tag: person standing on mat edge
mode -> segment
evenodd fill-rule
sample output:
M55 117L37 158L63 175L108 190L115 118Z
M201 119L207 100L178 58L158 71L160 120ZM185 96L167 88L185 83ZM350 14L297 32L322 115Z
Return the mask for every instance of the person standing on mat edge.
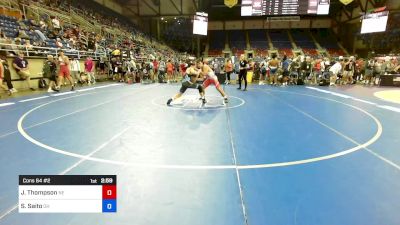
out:
M205 91L204 87L200 84L197 83L197 81L203 80L199 77L201 72L202 71L197 68L196 67L196 62L192 61L188 63L191 66L186 70L186 74L185 77L182 82L182 85L180 89L180 92L173 97L168 100L167 103L168 107L175 100L181 97L186 90L188 89L186 88L191 88L198 89L201 97L202 103L204 104L207 102L205 98Z
M226 62L225 67L226 79L225 83L226 85L230 84L230 76L233 70L233 65L231 61L231 59L228 59Z
M228 98L223 89L222 89L217 77L214 72L210 67L210 66L205 63L201 61L199 61L197 65L198 65L198 69L202 70L201 71L200 75L206 78L203 83L204 90L205 89L211 84L213 84L224 99L225 104L226 103L228 102Z
M95 84L96 82L95 78L96 80L94 73L95 75L94 69L95 71L95 66L93 61L91 57L89 55L84 62L85 70L86 75L87 73L88 79L88 85Z
M81 70L80 63L77 57L72 57L72 60L70 62L70 72L72 77L73 77L76 85L78 81L80 84L84 84L83 83L80 76Z
M60 68L59 70L58 81L58 85L57 89L60 89L60 83L61 85L64 81L64 78L67 78L69 81L71 85L71 91L74 91L75 87L74 86L74 82L71 76L70 77L69 62L70 64L68 57L64 55L64 53L61 49L59 52L58 63Z
M56 88L57 86L57 77L56 79L57 73L57 66L55 62L54 63L54 59L53 55L48 55L47 57L47 61L45 61L43 68L43 75L44 77L49 79L50 83L49 84L48 91L46 91L50 93L54 92L56 92L60 91Z
M248 67L249 69L249 65L247 60L245 60L245 56L243 54L241 55L240 56L240 60L239 64L240 68L239 75L239 85L238 89L241 90L242 79L244 79L245 87L243 90L243 91L247 91L247 76L246 78Z
M26 81L28 88L29 88L33 91L35 90L34 88L30 86L30 79L31 73L30 75L28 61L24 58L24 54L23 52L19 52L17 57L13 60L13 66L20 78Z
M8 91L8 95L13 95L11 94L18 91L13 87L13 85L11 81L11 75L9 66L7 60L6 56L6 52L4 51L5 52L0 52L0 85L4 90ZM7 87L3 85L3 80L6 82L7 86Z

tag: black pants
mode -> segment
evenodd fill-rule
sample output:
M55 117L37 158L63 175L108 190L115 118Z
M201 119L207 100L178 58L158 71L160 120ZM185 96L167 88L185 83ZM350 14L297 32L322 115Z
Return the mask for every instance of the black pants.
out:
M4 74L4 81L6 81L8 89L10 90L13 89L13 85L12 85L10 72L5 71Z
M226 72L226 74L227 78L226 76L227 81L230 81L230 74L233 72Z
M246 77L247 71L245 70L240 70L239 75L239 88L241 88L242 80L243 79L244 79L245 85L245 90L247 87L247 81Z

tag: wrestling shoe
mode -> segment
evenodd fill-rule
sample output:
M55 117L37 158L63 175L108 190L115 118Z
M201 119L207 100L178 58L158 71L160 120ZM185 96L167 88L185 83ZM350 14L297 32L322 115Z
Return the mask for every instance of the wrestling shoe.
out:
M167 102L167 105L170 106L173 100L171 97Z

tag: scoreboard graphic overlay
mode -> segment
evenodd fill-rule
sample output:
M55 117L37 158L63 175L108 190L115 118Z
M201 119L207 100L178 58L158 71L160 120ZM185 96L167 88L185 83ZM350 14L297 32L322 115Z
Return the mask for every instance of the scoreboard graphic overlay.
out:
M241 16L253 16L276 15L307 15L312 14L321 15L325 15L329 14L330 0L242 0L241 11Z
M116 175L19 175L19 213L113 213L117 212L117 179Z

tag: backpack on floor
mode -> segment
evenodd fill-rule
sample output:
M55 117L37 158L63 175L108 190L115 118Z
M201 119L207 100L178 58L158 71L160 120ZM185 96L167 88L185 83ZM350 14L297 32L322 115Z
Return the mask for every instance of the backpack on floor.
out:
M304 85L304 80L300 78L298 78L296 84L299 85Z
M38 82L38 87L41 88L46 88L47 84L44 78L40 78Z
M330 82L328 79L321 79L318 84L320 86L329 86Z

